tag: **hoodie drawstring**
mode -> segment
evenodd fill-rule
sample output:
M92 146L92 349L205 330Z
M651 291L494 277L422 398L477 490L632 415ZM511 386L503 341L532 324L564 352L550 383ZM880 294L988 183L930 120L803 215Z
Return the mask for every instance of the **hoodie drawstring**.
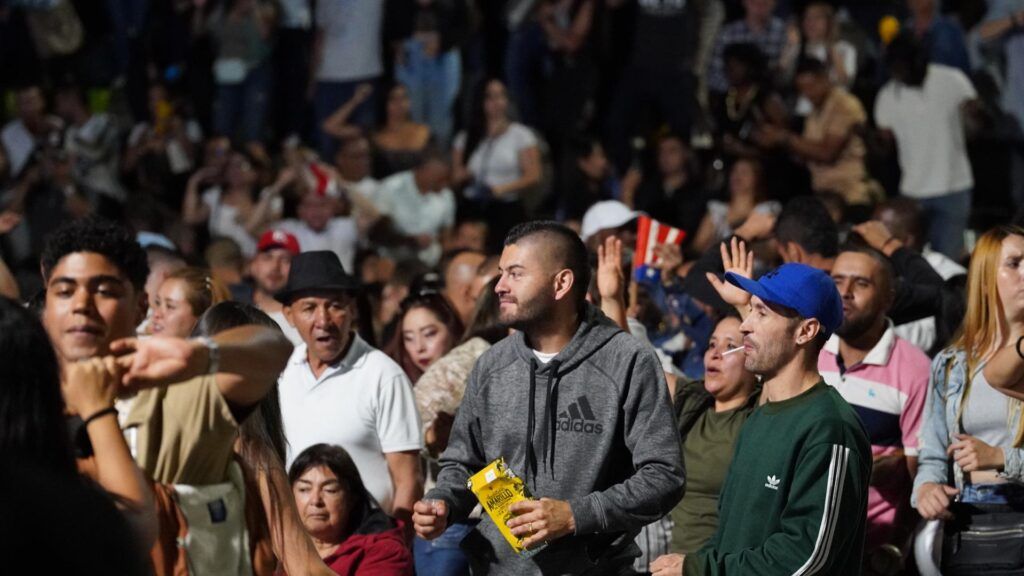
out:
M552 360L548 366L548 376L546 390L544 417L542 424L544 432L542 451L544 458L544 467L553 478L554 474L554 450L557 419L557 388L559 380L558 371L561 363L557 360Z
M529 388L529 400L526 445L526 464L525 477L535 481L537 465L533 442L535 427L535 401L537 361L535 358L530 361Z
M558 389L560 361L552 360L546 368L548 377L546 382L545 403L542 409L542 419L539 426L542 431L541 442L541 459L545 471L554 476L554 450L557 421ZM539 362L535 359L531 359L530 366L530 380L528 418L527 422L526 463L525 477L534 482L538 468L538 459L534 444L535 432L537 428L535 395L536 391L536 374Z

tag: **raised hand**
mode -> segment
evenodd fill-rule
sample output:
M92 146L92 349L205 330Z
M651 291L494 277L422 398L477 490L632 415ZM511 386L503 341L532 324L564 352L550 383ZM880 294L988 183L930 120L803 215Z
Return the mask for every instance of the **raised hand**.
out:
M602 300L609 299L620 301L624 301L625 281L621 263L622 247L622 241L613 235L605 239L604 245L599 245L597 249L598 256L597 275L597 287Z
M721 243L720 247L724 270L746 278L752 278L754 257L752 252L747 252L745 242L733 236L727 248L726 242ZM722 300L737 309L742 315L746 314L750 299L750 294L726 281L717 277L714 273L708 272L705 276L718 293Z

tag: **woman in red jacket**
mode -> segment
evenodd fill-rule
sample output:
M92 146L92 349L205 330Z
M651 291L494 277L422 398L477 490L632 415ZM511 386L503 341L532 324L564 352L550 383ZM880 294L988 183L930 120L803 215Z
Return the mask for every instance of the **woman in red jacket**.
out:
M303 451L295 460L289 472L289 479L301 518L323 561L339 575L382 576L411 576L413 572L412 554L404 538L401 528L380 508L366 489L355 465L348 453L339 446L316 444Z

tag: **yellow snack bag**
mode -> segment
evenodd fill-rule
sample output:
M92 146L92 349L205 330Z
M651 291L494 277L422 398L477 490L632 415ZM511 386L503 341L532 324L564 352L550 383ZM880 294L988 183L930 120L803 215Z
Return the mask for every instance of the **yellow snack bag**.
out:
M506 523L514 516L509 509L513 503L533 499L524 481L505 465L504 458L498 458L468 479L467 486L476 496L478 500L515 552L525 555L533 555L544 546L528 550L523 547L521 539L512 534Z

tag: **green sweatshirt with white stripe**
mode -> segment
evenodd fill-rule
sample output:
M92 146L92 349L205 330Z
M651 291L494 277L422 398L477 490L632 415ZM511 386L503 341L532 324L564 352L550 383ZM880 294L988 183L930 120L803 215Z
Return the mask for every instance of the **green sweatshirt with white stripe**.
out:
M787 575L800 576L816 574L841 575L860 575L872 454L868 438L856 413L834 389L821 382L804 393L784 401L767 403L754 411L741 431L719 503L720 524L714 537L700 550L684 560L684 575Z

